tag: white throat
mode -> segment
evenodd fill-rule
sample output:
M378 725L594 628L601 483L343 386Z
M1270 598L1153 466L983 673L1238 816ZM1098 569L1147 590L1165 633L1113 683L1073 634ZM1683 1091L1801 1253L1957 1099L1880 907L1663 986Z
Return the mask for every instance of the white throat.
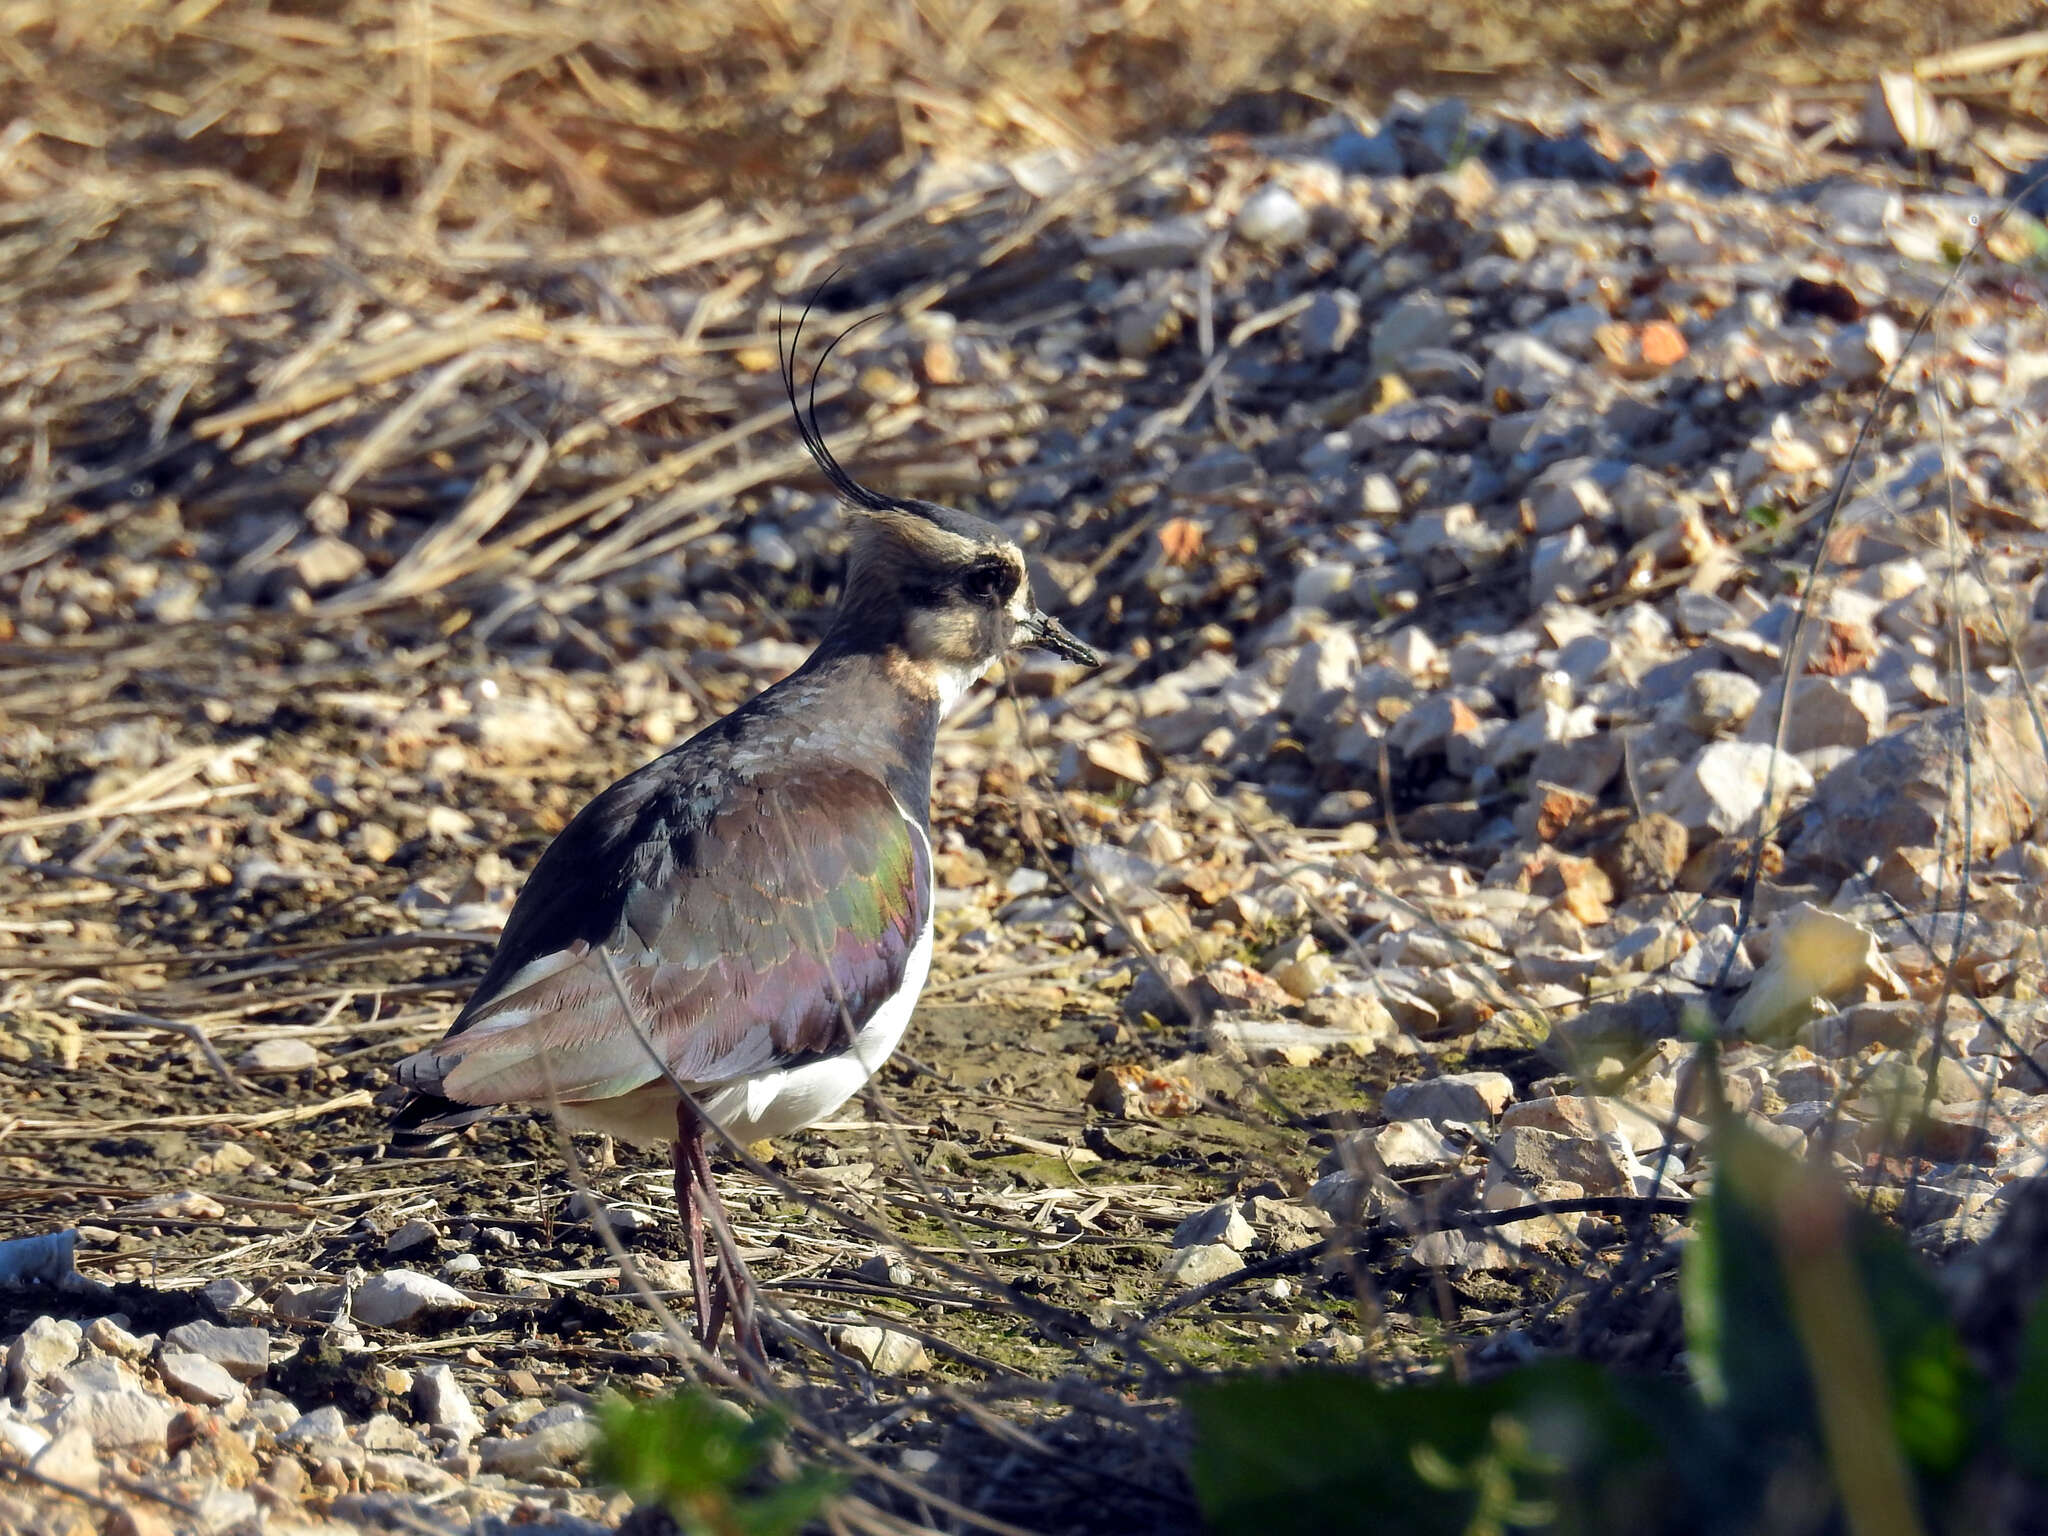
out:
M990 661L978 667L941 665L935 668L933 674L937 690L940 715L942 719L950 714L960 701L987 672L994 662Z

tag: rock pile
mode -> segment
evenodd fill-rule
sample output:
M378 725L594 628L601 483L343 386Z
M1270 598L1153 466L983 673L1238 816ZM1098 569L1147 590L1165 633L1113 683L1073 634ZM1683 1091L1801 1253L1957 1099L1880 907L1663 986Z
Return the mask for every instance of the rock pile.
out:
M0 1528L52 1536L101 1531L118 1536L325 1532L491 1517L557 1536L589 1536L612 1527L625 1504L581 1489L576 1472L595 1435L585 1406L485 1388L482 1412L448 1364L384 1369L377 1387L391 1410L352 1414L333 1404L302 1406L268 1384L273 1365L287 1374L295 1351L318 1352L321 1342L255 1325L182 1324L159 1334L131 1332L124 1316L103 1313L86 1326L55 1315L35 1318L5 1349L5 1398L0 1400L0 1446L36 1476L29 1486L0 1491Z
M184 338L159 437L135 447L133 379L25 366L11 410L133 467L65 460L4 510L29 537L0 567L0 635L53 677L10 698L0 745L0 886L34 898L0 941L23 966L0 1066L60 1075L114 1009L45 957L64 943L205 954L310 908L455 937L502 922L520 867L587 792L800 662L845 532L778 436L773 307L823 286L826 310L883 307L825 375L825 419L864 478L999 515L1041 565L1040 597L1119 659L1094 678L1033 658L966 703L940 745L934 803L943 952L983 975L1057 977L1101 1012L1070 1110L1092 1138L1196 1114L1247 1074L1323 1070L1360 1090L1324 1155L1299 1146L1296 1190L1245 1188L1178 1220L1151 1281L1194 1288L1353 1222L1597 1197L1685 1197L1707 1174L1696 1030L1719 1029L1732 1106L1773 1141L1869 1185L1928 1246L1980 1237L2048 1154L2048 1011L2040 992L2048 732L2028 681L2048 658L2041 434L2048 327L2029 257L2048 233L2026 212L2000 225L1957 293L1943 286L1998 206L1960 175L1902 184L1893 164L1810 122L1691 107L1497 110L1401 99L1378 121L1330 119L1301 134L944 169L780 241L737 216L679 271L659 230L554 253L362 243L366 292L432 293L412 305L353 295L315 342L292 317L322 312L319 231L136 193L133 224L211 252L201 275L133 265L93 304L56 279L20 296L18 325L70 357L104 330ZM388 1370L370 1413L281 1393L275 1373L331 1330L463 1316L472 1253L425 1273L440 1236L423 1219L378 1236L382 1275L276 1291L269 1314L136 1334L122 1315L35 1318L7 1348L0 1445L56 1485L123 1492L129 1530L241 1530L315 1502L336 1522L459 1510L570 1530L608 1510L577 1486L585 1407L428 1365ZM346 1048L325 994L216 1065L279 1092L379 1087L392 1036ZM1404 1261L1467 1279L1609 1241L1609 1217L1539 1212L1479 1231L1417 1229ZM848 1322L840 1351L880 1372L924 1363L911 1335ZM642 416L674 410L707 442L652 457ZM308 1176L229 1141L206 1152L304 1194ZM124 1212L170 1224L228 1215L188 1190ZM1316 1314L1300 1352L1345 1359L1364 1345ZM52 194L67 240L107 221ZM49 1527L0 1486L0 1526ZM2023 156L1977 144L1979 181Z

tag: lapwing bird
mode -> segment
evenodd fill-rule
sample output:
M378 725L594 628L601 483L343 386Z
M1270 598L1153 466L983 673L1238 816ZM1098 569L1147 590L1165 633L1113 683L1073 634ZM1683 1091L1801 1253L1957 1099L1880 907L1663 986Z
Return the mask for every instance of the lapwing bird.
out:
M688 1246L700 1343L714 1349L728 1310L737 1345L760 1355L751 1291L711 1176L704 1120L740 1144L785 1136L827 1117L864 1086L901 1041L934 949L930 796L935 736L948 709L1009 650L1031 646L1092 667L1099 656L1034 604L1022 551L992 521L928 502L893 498L860 485L835 460L784 371L801 439L854 519L841 598L819 645L798 670L591 800L547 849L520 893L483 978L441 1042L398 1063L397 1078L412 1094L395 1116L396 1144L419 1146L503 1107L548 1107L567 1129L605 1132L638 1144L674 1143L674 1182ZM707 1219L718 1251L718 1293L709 1290L704 1230Z

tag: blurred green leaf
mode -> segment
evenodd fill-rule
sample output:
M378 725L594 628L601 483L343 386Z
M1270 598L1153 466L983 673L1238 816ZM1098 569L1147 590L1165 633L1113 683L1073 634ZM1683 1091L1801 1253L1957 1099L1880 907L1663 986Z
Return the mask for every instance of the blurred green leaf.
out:
M1764 1175L1746 1166L1777 1151L1737 1125L1726 1136L1717 1130L1715 1176L1710 1195L1693 1213L1697 1237L1685 1250L1681 1279L1688 1356L1702 1400L1727 1417L1736 1436L1756 1449L1786 1439L1810 1441L1817 1439L1816 1416L1800 1338L1793 1321L1773 1229L1766 1218L1769 1196L1758 1187Z
M1685 1248L1678 1280L1688 1361L1696 1390L1709 1409L1724 1409L1728 1403L1729 1387L1724 1357L1727 1344L1724 1327L1729 1311L1722 1288L1726 1265L1718 1204L1710 1198L1697 1203L1692 1213L1693 1237Z
M814 1468L784 1482L762 1486L768 1455L783 1434L784 1426L772 1413L749 1418L699 1389L689 1388L640 1406L615 1398L602 1409L594 1466L600 1480L628 1491L637 1501L664 1506L689 1536L792 1536L814 1518L841 1483L837 1476Z
M838 1492L843 1481L838 1475L822 1469L813 1468L747 1501L740 1509L738 1530L745 1536L794 1536L817 1516L827 1501Z
M1201 1384L1186 1394L1197 1432L1192 1475L1208 1528L1220 1536L1280 1536L1373 1528L1413 1536L1478 1536L1511 1528L1582 1532L1654 1528L1672 1493L1663 1445L1690 1415L1690 1403L1678 1383L1610 1374L1586 1362L1552 1359L1478 1385L1443 1382L1390 1388L1349 1373L1311 1372Z
M2017 1372L1999 1420L2001 1438L2015 1465L2037 1480L2048 1481L2048 1287L2044 1287L2035 1297L2028 1323L2021 1340Z
M1868 1294L1891 1387L1893 1421L1903 1449L1919 1474L1945 1480L1957 1474L1990 1425L1986 1422L1985 1383L1970 1362L1934 1275L1914 1257L1897 1231L1856 1207L1856 1260Z
M1679 1283L1694 1391L1667 1379L1634 1377L1574 1360L1548 1360L1484 1382L1385 1387L1361 1376L1329 1372L1197 1384L1185 1393L1197 1433L1192 1478L1210 1530L1221 1536L1287 1536L1369 1530L1428 1536L1504 1536L1508 1531L1743 1536L1762 1530L1917 1532L1938 1514L1949 1531L1980 1529L1962 1474L1990 1431L1984 1393L1932 1277L1893 1230L1853 1202L1831 1173L1794 1158L1736 1123L1716 1130L1714 1187L1698 1208ZM2016 1460L2048 1475L2048 1296L2043 1296L2005 1426Z
M2028 246L2030 263L2037 265L2048 258L2048 225L2037 218L2025 217L2019 226Z
M1734 1433L1756 1444L1802 1440L1817 1446L1822 1438L1809 1361L1816 1319L1832 1330L1846 1318L1868 1319L1899 1450L1921 1479L1944 1480L1959 1472L1982 1427L1983 1385L1967 1359L1936 1281L1891 1227L1850 1200L1832 1178L1732 1121L1716 1130L1716 1177L1682 1276L1690 1360L1703 1398L1728 1413ZM1836 1277L1811 1316L1802 1320L1795 1304L1798 1283L1818 1275Z

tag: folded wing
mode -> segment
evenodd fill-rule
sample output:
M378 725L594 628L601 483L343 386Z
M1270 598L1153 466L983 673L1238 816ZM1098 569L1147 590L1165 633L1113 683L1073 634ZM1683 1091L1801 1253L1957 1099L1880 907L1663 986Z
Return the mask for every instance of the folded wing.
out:
M735 783L710 796L699 785L674 786L643 770L593 801L549 848L524 890L478 991L441 1043L400 1063L397 1075L421 1100L400 1114L401 1124L427 1125L462 1106L591 1101L619 1096L667 1074L692 1087L706 1087L844 1050L855 1032L901 984L907 958L929 918L930 871L928 847L880 779L834 765Z

